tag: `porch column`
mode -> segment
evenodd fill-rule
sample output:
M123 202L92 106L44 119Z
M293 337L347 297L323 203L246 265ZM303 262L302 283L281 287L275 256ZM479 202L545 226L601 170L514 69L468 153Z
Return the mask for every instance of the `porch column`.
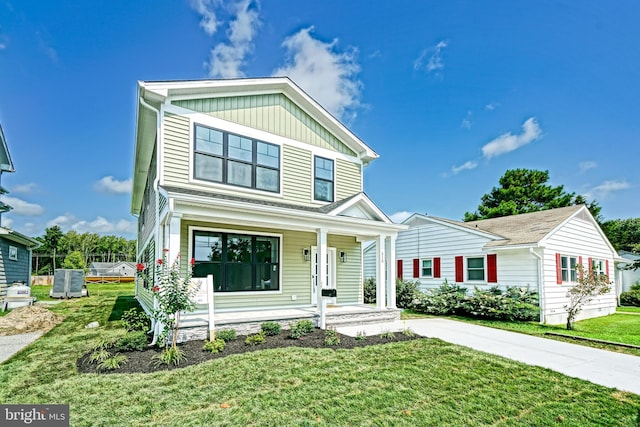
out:
M168 225L168 229L165 235L165 239L166 243L164 248L170 249L167 255L167 260L170 265L174 265L173 264L180 253L180 227L181 223L182 215L178 214L172 214L171 218ZM181 254L186 258L187 254Z
M388 274L387 279L387 307L392 308L396 308L396 266L395 257L396 259L395 250L396 236L389 236L386 240L387 266L387 270Z
M385 264L386 263L385 254L386 236L382 235L379 235L376 240L376 305L378 309L386 308L386 291Z
M311 260L313 266L313 262L317 261L316 293L318 300L318 306L320 313L320 329L326 329L326 299L322 297L322 290L328 285L326 281L328 265L327 264L327 229L321 228L317 230L317 248L316 252L317 260Z

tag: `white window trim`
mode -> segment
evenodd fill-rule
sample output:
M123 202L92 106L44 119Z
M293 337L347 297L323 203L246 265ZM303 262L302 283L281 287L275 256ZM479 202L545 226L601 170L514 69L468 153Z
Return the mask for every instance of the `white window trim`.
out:
M337 185L336 181L337 169L337 162L335 157L330 157L312 152L312 159L311 166L312 170L311 191L311 198L313 203L322 204L330 204L336 202L336 193ZM315 179L316 181L315 173L316 169L315 165L317 156L326 160L331 160L333 163L333 190L332 201L328 201L320 200L315 199Z
M488 277L487 260L486 255L470 255L464 257L464 273L465 281L468 282L480 284L484 284L488 283ZM483 258L483 280L470 279L469 274L468 259L475 259L478 258ZM478 268L473 270L479 270Z
M251 230L241 230L222 228L215 228L196 226L188 226L188 258L190 261L193 257L193 246L192 244L194 232L196 231L217 232L230 234L231 233L235 233L244 235L257 236L278 237L280 242L279 255L278 253L279 276L278 280L280 285L278 290L270 291L245 291L223 292L215 292L215 297L231 297L241 295L270 295L283 294L283 288L282 275L283 271L282 264L282 260L284 248L283 234L262 232Z
M434 264L433 257L427 257L425 258L421 258L419 268L420 278L434 278ZM423 261L427 261L428 260L432 261L431 262L431 275L423 275Z
M574 255L570 255L560 254L560 265L561 277L562 273L565 269L562 268L562 259L565 258L567 259L567 268L566 268L568 280L565 281L563 277L562 284L565 285L569 285L573 286L577 283L578 275L578 271L574 268L576 280L574 281L571 280L571 258L575 259L575 265L579 265L579 256Z
M9 247L9 251L8 256L9 260L17 261L18 259L18 248L10 245Z

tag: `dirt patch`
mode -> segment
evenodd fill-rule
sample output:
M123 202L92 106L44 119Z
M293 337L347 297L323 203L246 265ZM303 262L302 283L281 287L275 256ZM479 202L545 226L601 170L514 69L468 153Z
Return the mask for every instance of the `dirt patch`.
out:
M47 332L58 324L62 322L63 317L59 316L40 306L34 305L15 308L8 314L0 318L0 336L14 335L32 332Z
M340 339L340 344L336 346L326 346L325 341L325 331L317 329L298 340L290 338L290 331L286 330L275 336L267 336L264 343L256 345L245 345L246 336L238 336L236 340L227 343L223 351L216 354L203 350L204 341L191 341L178 345L187 358L177 368L198 364L206 361L231 355L276 348L291 347L345 349L412 340L422 338L418 336L410 336L399 333L395 333L393 337L387 337L379 335L366 337L366 339L357 339L346 335L336 334ZM97 368L97 364L89 361L90 353L85 354L75 363L79 373L145 373L176 369L175 365L168 367L166 365L156 366L153 357L161 353L161 349L154 347L142 351L120 352L120 354L126 356L127 360L120 368L108 371L101 371Z

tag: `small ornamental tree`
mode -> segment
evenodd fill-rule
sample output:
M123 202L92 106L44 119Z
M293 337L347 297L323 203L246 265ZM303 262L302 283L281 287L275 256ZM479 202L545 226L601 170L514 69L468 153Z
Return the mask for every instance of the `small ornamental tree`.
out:
M173 264L169 266L166 259L166 251L162 259L158 259L156 263L155 279L146 277L146 270L144 265L140 264L136 267L140 276L143 276L147 283L153 283L152 290L158 303L157 307L152 313L153 319L160 323L163 328L160 342L164 342L167 361L176 364L182 357L177 345L178 332L180 323L180 313L185 312L190 312L194 310L196 305L193 299L198 289L196 285L191 282L191 271L194 261L192 260L184 277L182 277L180 270L180 259L179 254ZM172 345L169 349L169 339Z
M598 296L606 294L610 291L612 282L610 282L608 276L589 269L587 272L582 265L578 264L575 267L578 274L577 284L570 289L566 294L569 299L569 303L563 307L567 310L567 317L566 330L572 330L575 319L584 306Z

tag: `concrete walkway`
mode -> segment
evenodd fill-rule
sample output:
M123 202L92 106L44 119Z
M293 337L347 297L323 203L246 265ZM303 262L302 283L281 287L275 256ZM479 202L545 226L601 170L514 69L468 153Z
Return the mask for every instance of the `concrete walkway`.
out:
M624 354L548 339L440 318L428 318L358 326L338 327L337 332L351 336L356 336L358 332L364 331L368 335L375 335L385 331L401 331L408 327L418 335L431 338L438 338L444 341L472 348L484 352L504 357L531 365L547 368L569 376L589 381L596 384L627 391L640 395L640 357Z
M0 363L1 363L8 359L41 336L43 332L32 332L34 333L29 333L7 336L0 336Z

